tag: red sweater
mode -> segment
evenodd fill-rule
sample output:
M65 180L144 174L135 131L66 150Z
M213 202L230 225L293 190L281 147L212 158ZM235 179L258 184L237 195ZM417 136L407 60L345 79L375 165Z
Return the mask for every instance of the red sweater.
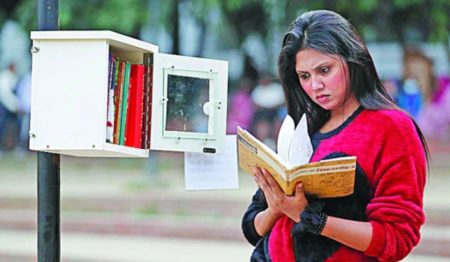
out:
M405 113L395 110L368 110L364 109L356 114L342 126L328 134L320 134L321 139L310 161L318 161L331 154L338 153L357 156L358 165L367 179L371 192L371 198L366 207L365 214L373 229L373 235L368 249L363 253L337 243L338 247L325 261L369 261L378 259L380 261L397 261L406 256L419 241L420 237L419 229L425 220L423 209L423 195L426 176L426 160L424 150L412 120ZM268 242L268 252L273 262L281 261L286 262L295 260L295 250L300 243L293 241L292 233L295 223L285 216L277 221L271 231Z

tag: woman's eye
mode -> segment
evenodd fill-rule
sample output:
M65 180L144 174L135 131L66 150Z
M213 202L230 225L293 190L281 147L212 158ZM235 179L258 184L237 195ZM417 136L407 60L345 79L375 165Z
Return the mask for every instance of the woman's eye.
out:
M310 74L300 74L299 77L304 80L308 79L309 75Z
M320 70L321 73L325 73L329 72L330 68L327 66L325 67L321 67Z

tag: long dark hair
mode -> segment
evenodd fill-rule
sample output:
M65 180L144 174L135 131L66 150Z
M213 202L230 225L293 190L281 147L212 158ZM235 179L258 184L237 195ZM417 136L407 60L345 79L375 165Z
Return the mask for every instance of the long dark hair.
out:
M304 13L294 20L284 37L278 63L279 76L285 93L288 112L297 124L302 115L306 113L310 134L316 131L330 118L330 113L312 101L301 86L295 68L296 63L295 58L298 52L307 48L315 50L324 54L337 55L348 65L350 90L354 95L363 108L375 110L380 109L392 109L401 110L393 101L386 91L377 73L371 56L365 44L355 29L345 18L334 12L326 10L317 10ZM413 120L428 158L428 148L424 137L418 126Z

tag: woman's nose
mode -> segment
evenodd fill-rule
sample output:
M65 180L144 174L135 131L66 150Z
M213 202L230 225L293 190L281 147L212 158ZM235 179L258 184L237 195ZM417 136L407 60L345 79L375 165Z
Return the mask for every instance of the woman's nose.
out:
M319 90L324 88L324 85L322 80L318 77L313 77L312 80L312 89L315 90Z

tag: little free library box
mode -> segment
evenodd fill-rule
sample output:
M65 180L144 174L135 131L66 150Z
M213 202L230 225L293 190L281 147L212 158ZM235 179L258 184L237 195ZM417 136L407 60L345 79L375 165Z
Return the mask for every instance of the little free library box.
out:
M150 150L215 153L221 152L224 146L226 124L228 63L223 61L158 53L158 46L110 31L31 31L32 47L32 80L30 138L30 149L60 154L88 157L148 157Z

